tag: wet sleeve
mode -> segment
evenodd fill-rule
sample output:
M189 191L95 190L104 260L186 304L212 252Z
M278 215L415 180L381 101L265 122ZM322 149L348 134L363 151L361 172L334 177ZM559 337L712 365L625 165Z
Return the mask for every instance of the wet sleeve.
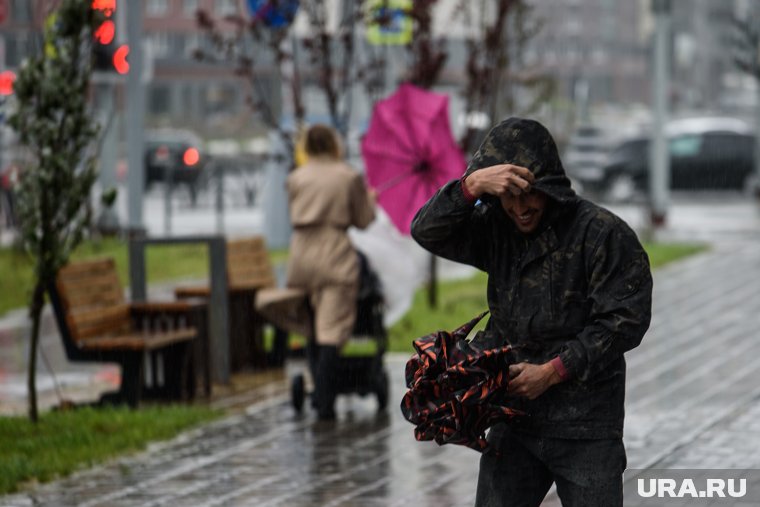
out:
M368 227L371 222L375 219L375 205L370 197L364 180L358 173L352 181L351 196L351 225L361 229Z
M418 211L411 224L411 235L416 242L429 251L444 258L476 267L487 272L486 240L486 229L485 218L464 194L460 180L453 180L445 185Z
M648 257L635 235L628 227L621 224L618 228L611 230L601 238L590 258L589 298L591 302L591 310L587 326L572 340L566 344L559 356L569 375L584 381L591 379L626 352L638 346L649 326L651 315L652 289L653 285Z

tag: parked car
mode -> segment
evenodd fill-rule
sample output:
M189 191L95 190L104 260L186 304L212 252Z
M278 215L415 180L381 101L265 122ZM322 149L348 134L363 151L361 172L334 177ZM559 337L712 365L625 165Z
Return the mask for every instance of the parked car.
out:
M677 190L752 190L755 183L754 172L754 136L750 127L741 120L730 118L692 118L671 121L666 128L670 161L671 188ZM636 193L648 191L650 137L642 135L625 140L612 151L601 169L603 196L606 200L617 201L630 200Z
M198 188L204 184L206 179L204 171L208 161L208 157L204 149L202 140L195 133L185 130L159 129L157 130L147 130L145 137L145 185L148 189L154 182L165 182L169 177L173 185L186 185L190 193L194 202Z
M606 162L611 147L613 142L605 130L595 125L586 124L578 127L571 136L562 158L565 169L576 190L584 192L598 190L603 181L602 168Z

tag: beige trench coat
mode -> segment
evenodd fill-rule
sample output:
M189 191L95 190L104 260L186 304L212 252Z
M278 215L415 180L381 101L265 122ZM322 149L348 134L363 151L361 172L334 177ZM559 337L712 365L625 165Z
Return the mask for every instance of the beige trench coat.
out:
M287 286L307 290L315 315L315 327L317 343L321 345L343 345L349 338L354 325L359 271L358 258L346 231L350 227L366 228L374 219L374 202L370 197L362 176L341 161L314 158L288 176L287 183L290 215L294 230L291 239L287 278Z

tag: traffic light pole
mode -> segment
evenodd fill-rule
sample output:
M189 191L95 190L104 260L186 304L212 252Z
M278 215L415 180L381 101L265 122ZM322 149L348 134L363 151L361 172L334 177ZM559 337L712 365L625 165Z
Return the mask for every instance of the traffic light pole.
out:
M128 0L120 3L120 9L126 9L126 22L128 42L130 48L129 61L131 70L127 75L127 90L126 130L128 166L128 226L130 234L142 234L143 228L144 155L144 127L145 105L145 90L142 82L143 60L143 49L142 45L143 31L143 0Z
M669 201L670 173L668 147L665 126L668 116L669 54L670 20L670 0L652 0L652 9L655 19L654 46L653 118L652 138L650 144L650 173L649 178L650 212L651 227L656 228L663 226L666 220Z
M754 199L758 202L760 202L760 46L758 49L758 56L755 78L757 86L755 112L755 131L754 154L754 179L751 183L750 191Z
M114 94L114 87L112 83L104 82L95 83L96 102L101 120L101 133L102 139L101 143L99 171L99 182L102 193L117 187L116 167L117 157L118 123L115 119ZM115 232L119 227L119 220L113 206L105 206L101 205L98 220L98 225L102 231Z

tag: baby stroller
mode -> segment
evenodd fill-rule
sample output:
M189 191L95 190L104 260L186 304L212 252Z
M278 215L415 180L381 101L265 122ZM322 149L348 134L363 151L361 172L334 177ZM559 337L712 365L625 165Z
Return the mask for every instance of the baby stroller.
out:
M387 405L389 393L388 375L383 365L383 358L387 345L387 333L383 323L384 311L384 299L380 280L370 266L366 257L362 253L357 251L360 262L360 286L357 298L357 315L351 339L342 350L340 358L337 364L336 378L334 385L337 394L358 394L362 396L372 393L376 395L380 411L384 410ZM293 406L297 412L301 413L307 392L303 372L293 376L291 383L291 395ZM316 383L316 348L313 335L307 346L307 357L310 374Z

